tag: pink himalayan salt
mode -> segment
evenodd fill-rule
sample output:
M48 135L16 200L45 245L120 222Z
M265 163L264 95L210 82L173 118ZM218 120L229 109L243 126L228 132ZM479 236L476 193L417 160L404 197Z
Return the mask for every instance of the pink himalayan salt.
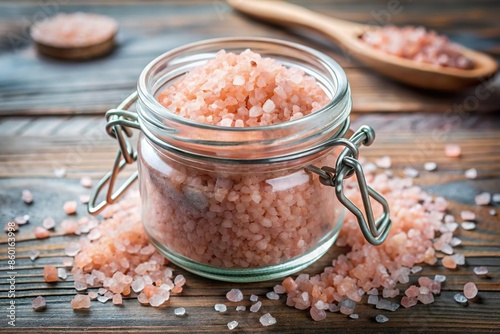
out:
M486 192L482 192L484 193L481 193L476 196L475 197L475 202L477 205L484 206L489 205L491 201L491 194Z
M270 313L267 313L263 315L259 318L260 323L264 326L270 326L276 324L277 321L276 320Z
M285 279L282 284L287 290L287 305L302 309L308 308L319 300L329 303L338 302L348 295L359 298L358 289L372 293L378 288L391 289L396 289L396 282L406 282L410 269L418 263L434 264L436 260L433 242L437 232L444 226L443 219L447 204L446 200L439 198L433 198L422 190L412 184L411 179L394 177L390 178L384 174L374 175L368 172L367 181L377 190L383 192L391 208L392 228L386 241L381 246L372 246L365 240L360 232L355 219L351 217L346 217L337 241L339 245L348 246L354 250L340 256L332 262L332 267L327 267L322 274L300 280L289 278ZM354 185L351 192L347 194L356 204L361 205L360 195L356 193ZM383 298L379 306L391 310L395 309L395 304ZM309 304L305 303L299 296L306 291L310 297ZM440 287L432 285L426 288L429 293L440 291ZM417 286L412 298L417 298L420 294L420 290ZM422 301L429 302L431 298L426 296ZM452 233L446 235L446 239L451 239ZM344 311L351 311L344 306ZM346 183L355 181L348 179ZM351 186L345 188L351 190Z
M473 168L466 170L464 174L466 178L471 179L476 179L478 174L477 171L477 169Z
M453 157L451 158L459 157L461 154L461 148L459 145L453 144L447 144L445 147L445 155L448 157Z
M45 282L57 282L58 280L58 276L56 267L51 265L46 265L48 266L44 266L43 274Z
M65 212L67 215L71 215L76 213L77 206L77 202L75 201L66 201L63 206L63 208Z
M75 233L75 232L78 228L78 224L76 221L72 220L63 220L61 223L61 227L65 235L66 234L70 234Z
M42 227L37 226L34 230L34 234L37 239L44 239L49 237L50 235L49 231L46 229Z
M262 302L260 301L258 301L250 307L250 312L251 312L255 313L259 311L262 305Z
M316 308L315 306L314 306L310 308L310 314L313 320L316 321L320 321L326 318L326 314L325 310Z
M286 292L286 290L284 286L282 285L276 285L273 287L273 291L278 294L282 294Z
M443 266L449 269L455 269L457 266L457 264L454 259L450 256L444 256L442 260L442 262Z
M401 305L405 308L409 308L416 305L418 302L417 296L413 297L404 296L401 300Z
M34 311L41 311L45 309L46 309L46 300L41 296L39 296L35 298L32 303L32 308L33 306Z
M239 302L243 300L243 293L238 289L231 289L228 293L227 291L226 297L229 301L234 302Z
M114 294L112 300L113 304L116 305L122 305L123 301L122 303L122 295L120 294Z
M382 168L387 169L391 167L391 158L388 156L383 156L375 161L375 163L378 167Z
M102 43L114 36L117 30L117 24L115 20L106 16L96 14L76 12L77 13L60 13L51 17L35 23L31 29L31 35L34 40L40 43L54 47L67 48L85 47Z
M88 195L81 195L79 198L81 203L84 204L88 204L88 203L90 200L90 196Z
M21 216L15 217L14 222L19 225L24 225L28 223L29 223L30 216L28 215L25 215Z
M65 254L69 256L73 256L77 255L80 251L81 250L81 246L80 243L76 242L71 242L67 244L65 248Z
M360 39L369 45L386 53L418 62L429 63L434 65L459 68L464 69L472 68L473 64L472 61L462 54L460 45L450 42L445 36L439 35L433 31L428 31L423 27L415 27L411 26L397 27L389 24L385 26L367 30Z
M27 190L23 190L22 193L22 200L27 204L31 204L33 201L33 196L31 192L32 191Z
M280 298L278 294L273 291L266 293L266 297L271 300L279 300L279 298Z
M98 293L91 291L93 292L89 292L88 295L91 300L96 300L98 297L99 296Z
M91 188L93 184L92 179L89 177L82 177L80 181L80 185L83 187L87 188Z
M287 68L271 58L264 58L248 49L240 54L227 53L223 50L216 54L216 57L199 68L194 69L159 94L158 101L172 112L184 117L203 123L224 126L261 126L274 124L296 119L302 117L318 110L328 101L328 97L316 82L314 78L306 75L299 68Z
M73 299L71 302L71 305L74 310L79 309L89 309L90 307L90 299L88 295L77 294Z
M478 290L476 286L473 282L469 282L464 285L464 295L467 299L471 299L475 298L478 292Z
M473 272L474 270L474 274L480 277L486 277L488 274L488 268L484 266L480 266L478 267L474 267Z
M54 228L56 224L54 219L51 217L47 217L42 221L42 225L45 229L49 230Z
M462 210L460 214L462 220L467 221L472 221L476 219L476 216L474 212L467 210Z
M177 285L172 282L172 269L166 267L167 260L157 252L155 248L149 243L140 219L139 196L137 192L131 192L119 202L106 208L102 215L106 218L100 224L96 224L92 231L98 230L101 235L98 239L90 240L84 237L79 242L67 247L74 253L78 250L75 260L75 266L72 271L75 281L83 287L99 287L99 293L108 300L119 294L127 297L132 291L141 293L137 296L139 302L144 305L160 306L170 298L170 291L180 293L186 281L183 275L177 275L175 280Z
M64 258L62 262L63 266L68 267L73 266L74 261L73 258Z

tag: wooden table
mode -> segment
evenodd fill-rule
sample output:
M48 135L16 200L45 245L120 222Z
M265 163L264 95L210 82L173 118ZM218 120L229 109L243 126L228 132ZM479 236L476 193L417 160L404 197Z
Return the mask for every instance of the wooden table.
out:
M268 331L275 333L365 332L402 333L425 332L500 332L500 218L488 214L489 207L476 207L473 201L475 195L484 191L500 194L500 116L500 87L498 80L487 87L490 94L474 103L475 89L455 94L439 94L408 88L382 78L348 57L322 37L303 30L289 31L259 23L233 12L221 1L75 1L11 1L0 3L0 222L5 223L16 216L28 213L31 217L29 225L22 227L16 238L16 329L7 325L6 308L9 304L8 289L7 245L5 236L0 237L0 331L41 333L70 332L174 332L213 333L227 331L226 323L232 320L240 321L237 331L246 332ZM89 312L74 312L68 303L75 294L71 278L53 285L45 283L42 276L43 265L61 264L65 243L77 237L63 236L59 229L47 240L35 240L32 232L45 216L52 215L59 223L65 216L61 208L64 201L77 198L85 192L79 184L79 178L88 175L98 180L110 168L117 144L104 133L103 112L113 107L134 89L139 73L150 60L170 48L194 41L219 36L268 36L300 42L328 53L345 68L353 91L353 127L363 124L371 124L379 135L374 146L362 151L369 161L389 154L397 174L409 165L422 171L416 182L434 194L444 196L451 201L450 213L456 215L465 208L478 214L477 230L456 232L465 242L456 250L466 255L466 265L452 272L440 266L424 266L421 275L445 274L448 278L441 294L433 305L418 305L413 308L386 314L391 321L379 325L372 320L379 311L364 303L356 307L361 319L353 320L337 314L330 314L324 322L313 322L307 313L284 306L284 300L274 301L265 299L263 308L278 318L278 325L263 329L258 322L260 314L236 313L233 308L226 314L214 313L213 304L225 301L225 293L230 287L242 289L246 296L254 293L262 296L280 281L246 284L228 284L198 277L179 269L187 278L188 285L183 294L172 298L168 306L160 308L143 307L134 300L125 300L123 308L94 302ZM383 20L396 24L421 24L446 34L456 41L500 57L500 3L494 0L468 1L401 1L402 13L383 16L389 5L386 1L313 0L296 2L329 15L360 22ZM112 55L103 59L81 63L62 62L37 56L26 34L26 26L49 13L78 10L102 13L116 18L120 22L119 47ZM480 291L478 300L464 307L454 302L452 297L470 280L476 281ZM347 250L334 246L323 258L303 272L318 273L336 256ZM463 156L457 159L444 157L444 143L457 143L463 147ZM48 304L47 311L35 313L30 302L38 295L45 296ZM36 198L32 206L27 206L19 200L22 189L30 189ZM488 266L491 278L477 279L471 270L478 265ZM438 163L437 172L424 172L422 165L429 160ZM464 170L473 167L478 169L478 179L465 179ZM187 317L174 317L173 307L186 307ZM27 254L33 249L41 250L40 258L32 262ZM54 169L66 169L66 178L55 178ZM78 216L85 216L84 205L78 207Z

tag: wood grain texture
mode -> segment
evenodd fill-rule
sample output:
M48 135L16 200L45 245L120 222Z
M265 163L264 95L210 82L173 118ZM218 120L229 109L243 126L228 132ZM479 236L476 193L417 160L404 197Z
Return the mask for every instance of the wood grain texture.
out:
M234 12L222 1L208 1L167 2L149 1L139 5L130 0L124 5L115 1L99 7L103 2L61 2L58 6L40 5L46 2L23 1L21 5L17 2L9 1L0 4L0 50L4 51L0 59L0 100L0 115L95 114L101 114L114 107L133 91L140 72L152 59L166 51L183 44L213 37L255 36L279 38L304 44L325 52L334 58L345 68L352 88L355 112L375 112L424 111L445 112L455 104L462 104L467 97L476 95L474 88L455 94L434 94L402 86L378 75L356 62L345 52L321 35L302 29L288 30L260 23ZM438 3L401 1L401 13L384 15L387 10L387 2L379 1L373 3L340 1L331 2L314 0L302 3L308 8L329 15L361 23L374 23L415 24L427 26L446 34L452 39L469 47L498 56L495 51L500 43L498 32L500 28L496 13L500 10L499 2L481 0L469 6L465 1L454 4L444 1ZM87 62L67 62L44 58L37 55L28 35L28 26L45 15L61 11L92 11L111 16L119 20L118 48L109 57ZM489 112L497 110L500 99L500 82L491 83L491 93L473 110Z

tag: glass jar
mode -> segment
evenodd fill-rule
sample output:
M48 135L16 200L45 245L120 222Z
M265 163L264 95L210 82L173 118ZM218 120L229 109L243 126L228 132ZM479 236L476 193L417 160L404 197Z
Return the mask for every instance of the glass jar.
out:
M135 178L139 177L144 227L153 245L170 260L185 269L205 277L234 282L260 281L285 276L303 269L324 254L335 241L343 221L346 207L357 217L364 236L375 245L385 240L390 227L387 202L365 184L361 166L357 161L358 145L370 145L374 138L373 130L365 125L348 140L344 138L349 128L349 116L351 108L351 94L345 73L337 63L326 55L301 45L272 39L250 38L233 38L202 41L172 50L153 60L143 71L139 79L137 91L115 109L108 111L108 132L118 140L120 146L113 170L97 186L89 203L89 212L96 214L108 203L114 203ZM196 122L170 112L157 101L157 94L191 69L202 65L221 49L237 53L249 49L266 57L271 57L287 66L297 67L315 78L330 100L322 109L298 119L268 126L239 128L215 126ZM353 175L357 177L364 204L363 211L355 207L342 193L342 180ZM138 160L138 169L120 189L113 193L116 175L125 165ZM141 129L136 152L124 137L132 133L129 128ZM385 213L376 221L371 211L370 197L380 202ZM109 183L106 201L96 205L97 195ZM137 100L136 113L127 110ZM345 147L339 155L335 148L339 146Z

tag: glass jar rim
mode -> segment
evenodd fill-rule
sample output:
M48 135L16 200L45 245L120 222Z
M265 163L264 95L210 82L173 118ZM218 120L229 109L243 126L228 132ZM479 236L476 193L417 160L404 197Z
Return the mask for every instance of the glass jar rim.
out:
M302 123L308 122L312 118L320 118L325 113L331 112L331 110L340 110L335 107L342 103L346 98L350 98L350 92L347 77L343 69L335 60L323 53L303 45L278 39L255 37L231 37L229 38L217 38L204 40L184 45L171 50L164 53L153 60L144 68L140 75L137 86L137 90L141 101L145 103L148 108L160 116L181 124L196 128L226 132L240 132L263 131L296 126ZM227 127L198 122L178 115L170 111L157 100L149 84L154 71L161 63L181 55L185 52L191 50L202 49L209 46L223 44L229 46L234 43L240 45L250 44L255 42L272 44L293 49L313 56L324 65L324 66L336 80L336 86L335 95L321 108L314 112L294 120L263 126L237 127ZM345 112L337 114L338 123L342 122L350 113L350 109L346 112L345 108L339 108ZM166 111L160 115L157 110Z

